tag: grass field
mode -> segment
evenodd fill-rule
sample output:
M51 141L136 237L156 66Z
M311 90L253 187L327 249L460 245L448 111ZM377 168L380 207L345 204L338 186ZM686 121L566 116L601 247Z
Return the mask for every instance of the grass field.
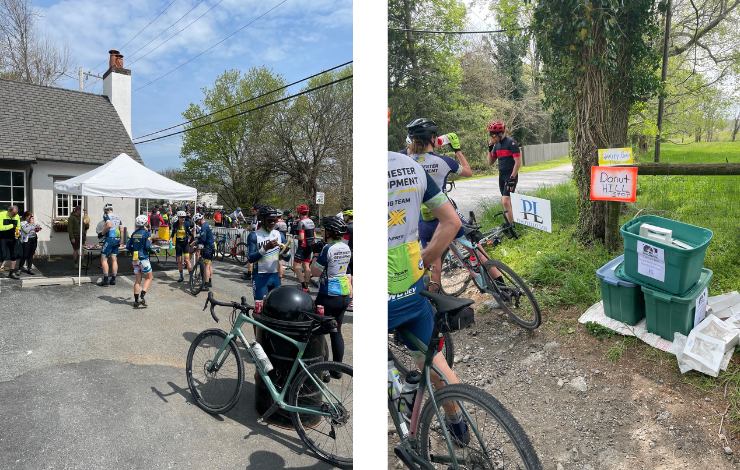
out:
M727 162L736 163L740 162L740 140L733 142L704 142L684 144L661 143L661 162L680 163L714 163ZM636 155L638 161L653 161L654 155L654 150L652 150L640 155Z
M572 160L569 156L525 166L520 168L520 173L525 173L550 169L569 164ZM490 177L499 175L495 167L489 167L489 170L484 173L476 174L475 170L473 176L466 178L457 178L456 181L464 181Z

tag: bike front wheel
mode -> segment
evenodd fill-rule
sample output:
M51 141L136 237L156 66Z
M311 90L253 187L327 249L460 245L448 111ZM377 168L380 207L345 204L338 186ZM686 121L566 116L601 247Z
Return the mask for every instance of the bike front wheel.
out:
M467 384L452 384L441 388L433 393L438 409L431 400L427 400L421 412L419 424L419 441L421 445L421 456L431 462L435 468L444 469L452 468L455 459L460 469L513 469L542 470L542 465L528 437L520 425L511 414L498 400L482 390ZM451 425L442 405L454 403L462 410L461 424ZM442 430L443 425L451 438L454 454L451 454ZM437 410L445 420L442 426L437 416Z
M201 292L204 286L205 272L205 265L202 260L198 260L193 268L192 275L190 279L190 289L192 294L196 295Z
M489 291L495 291L498 296L497 300L500 306L509 317L518 324L527 329L533 330L540 326L541 322L541 312L536 299L524 280L509 267L500 261L490 259L484 263L484 274L489 285ZM503 277L504 285L496 284L491 277L489 271L491 267L497 268Z
M216 247L214 254L214 260L221 261L224 259L225 251L225 245L224 241L218 241Z
M461 260L460 261L448 247L443 253L441 257L440 292L449 296L459 296L467 287L472 277Z
M242 387L244 376L244 367L233 337L229 342L219 358L218 366L212 368L211 364L227 337L227 333L219 329L210 329L204 331L197 336L191 345L187 358L186 367L186 375L189 388L199 407L211 414L225 413L237 403Z
M405 378L409 371L418 369L415 362L411 356L410 351L402 340L400 333L393 331L388 334L388 343L389 355L392 359L401 376ZM438 351L444 356L449 367L452 368L454 361L454 343L450 332L443 332Z
M289 405L297 407L306 408L331 414L331 416L322 416L308 413L292 412L291 416L293 424L299 436L309 449L321 459L333 465L343 468L352 467L353 463L353 370L351 366L342 363L326 361L313 364L295 378L291 386Z
M248 248L245 243L241 242L236 246L235 251L235 258L237 262L241 265L247 264L248 260Z

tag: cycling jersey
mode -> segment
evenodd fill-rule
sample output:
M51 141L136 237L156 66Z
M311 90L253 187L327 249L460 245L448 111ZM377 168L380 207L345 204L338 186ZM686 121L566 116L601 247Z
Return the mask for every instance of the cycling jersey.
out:
M276 246L268 251L264 249L265 244L271 240L275 240L281 243L285 243L285 236L280 232L274 229L268 233L263 227L258 230L250 232L247 238L248 256L248 261L254 264L252 273L274 273L278 271L279 253L280 247Z
M420 155L411 154L409 156L419 163L430 176L438 187L444 191L446 186L447 178L450 173L458 175L462 172L463 168L458 162L451 158L446 156L436 154L432 152L428 152ZM436 219L429 209L422 205L421 214L423 220L431 221Z
M200 235L198 241L198 243L203 245L205 250L215 250L215 240L213 232L211 228L210 223L204 222L200 227Z
M151 251L151 234L145 229L142 226L133 233L126 246L127 250L132 253L132 259L135 263L140 260L147 260Z
M117 215L112 212L104 213L104 221L108 222L110 220L111 224L110 230L106 234L106 238L121 239L121 231L122 223L121 219Z
M389 302L398 300L415 293L416 289L414 285L420 281L424 270L420 249L416 236L419 219L418 215L422 203L430 210L436 209L449 200L446 196L420 164L408 157L392 152L388 152L388 284Z
M259 228L259 224L257 216L253 217L250 225L250 229L253 231L255 231Z
M326 245L319 256L314 265L317 268L323 270L319 280L319 294L326 294L332 296L345 295L349 295L349 281L346 275L348 266L351 259L351 252L347 245L337 240Z
M343 238L343 242L349 246L351 252L352 250L353 252L353 222L350 222L346 225L348 226L346 234L344 234Z
M504 137L500 142L493 147L489 146L489 150L492 157L498 160L498 168L500 173L507 172L511 172L515 166L515 162L514 158L520 158L521 156L519 144L509 137Z
M308 216L304 216L297 224L297 230L298 234L303 233L305 238L300 242L300 247L305 247L312 246L314 242L315 230L315 225L313 221Z
M153 231L159 229L157 228L161 225L165 223L159 212L151 212L148 218L148 222L151 227Z
M274 227L275 230L277 230L285 235L287 232L288 228L286 222L279 218Z
M182 227L180 226L180 222L178 221L173 228L171 233L170 238L174 238L178 241L187 240L190 236L192 232L192 228L190 222L186 221L183 222Z
M244 216L242 212L240 211L235 211L230 215L233 220L239 220L239 218L244 219Z

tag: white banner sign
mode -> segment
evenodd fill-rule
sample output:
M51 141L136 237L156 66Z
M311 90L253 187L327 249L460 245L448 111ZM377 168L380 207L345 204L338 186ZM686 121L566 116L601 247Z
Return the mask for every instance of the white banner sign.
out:
M549 200L547 200L515 193L511 193L512 210L515 223L521 224L552 233L551 204Z
M317 192L316 195L316 204L319 205L323 205L324 203L324 193L322 192Z

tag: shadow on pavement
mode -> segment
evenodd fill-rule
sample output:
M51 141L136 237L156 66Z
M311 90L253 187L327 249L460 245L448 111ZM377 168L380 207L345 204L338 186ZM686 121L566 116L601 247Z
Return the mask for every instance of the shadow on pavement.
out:
M249 464L246 468L246 470L255 470L269 468L274 470L290 468L298 468L296 467L287 467L284 459L279 455L273 452L265 451L256 451L250 455ZM312 469L322 469L333 468L333 467L323 462L318 462L311 466L305 466L300 468L309 470Z
M115 304L122 304L126 305L131 303L130 302L127 298L121 297L114 297L105 295L97 297L100 298L98 299L104 300L110 303Z

